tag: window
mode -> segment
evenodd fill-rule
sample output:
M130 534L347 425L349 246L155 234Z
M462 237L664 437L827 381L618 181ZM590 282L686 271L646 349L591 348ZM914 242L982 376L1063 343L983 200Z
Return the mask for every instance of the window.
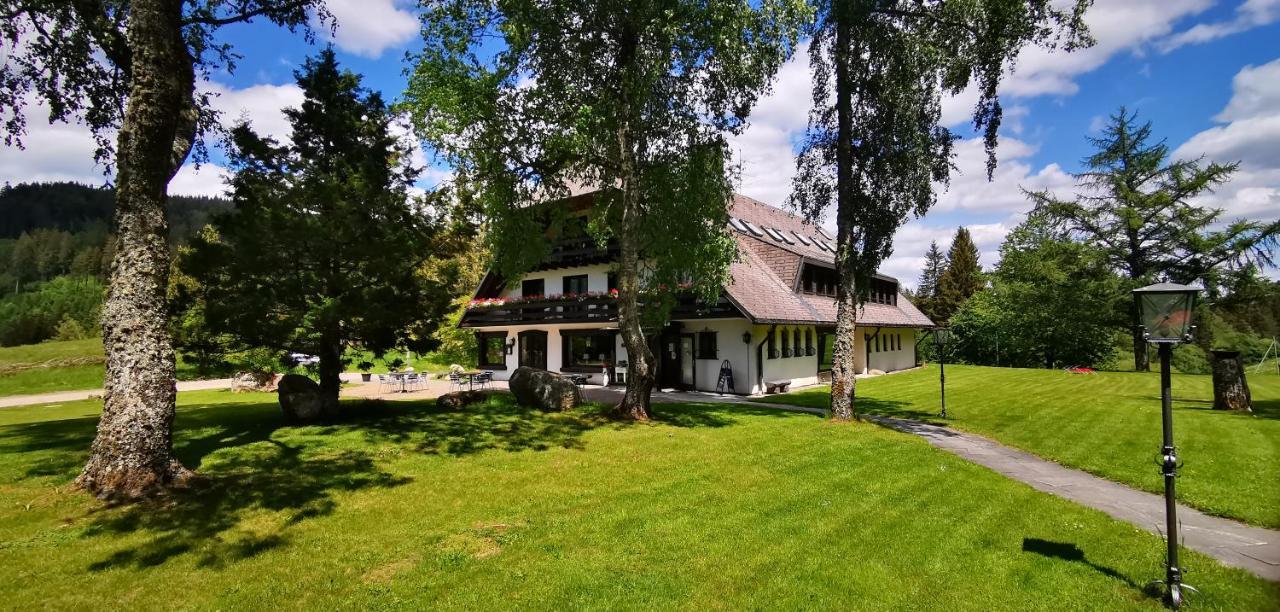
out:
M580 294L588 292L588 279L587 275L575 275L573 276L565 276L563 282L563 294Z
M506 332L477 332L478 357L477 362L478 367L486 369L506 369Z
M768 354L768 358L773 359L778 358L779 355L776 348L775 335L776 334L770 333L768 337L767 348Z
M709 360L713 360L717 359L717 332L699 332L697 340L697 359Z
M805 331L806 345L806 355L812 356L816 354L815 339L815 334L814 330L810 329Z
M802 332L799 328L792 331L793 336L794 356L803 356L802 337Z
M752 234L758 237L763 237L766 235L759 228L750 222L745 220L741 221L748 230Z
M798 233L793 231L792 234L801 241L801 243L807 246L811 244L808 238Z
M781 330L781 336L782 358L792 357L791 346L791 333L787 330Z
M522 281L521 286L521 296L526 298L532 296L545 296L545 279L532 279Z
M565 330L560 332L562 338L563 364L561 370L572 372L600 372L614 361L615 337L613 332L594 330Z
M730 217L729 221L732 227L736 230L742 233L747 233L748 231L745 225L738 219L734 217Z
M870 302L882 304L896 305L897 291L897 286L894 282L878 279L873 279L871 286Z
M617 279L617 275L613 272L609 272L607 276L607 290L611 292L612 291L618 289Z
M838 282L838 275L834 269L810 264L805 264L801 275L800 292L829 296L835 296Z

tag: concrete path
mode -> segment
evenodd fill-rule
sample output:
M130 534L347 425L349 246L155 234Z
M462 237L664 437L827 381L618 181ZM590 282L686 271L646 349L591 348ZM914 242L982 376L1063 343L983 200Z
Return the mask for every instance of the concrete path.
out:
M1127 486L1045 460L1025 452L1002 445L988 438L935 425L889 417L869 416L868 419L894 429L923 437L932 445L1038 489L1095 509L1159 535L1164 534L1165 514L1163 496L1135 490ZM1182 545L1216 558L1227 565L1247 570L1267 580L1280 581L1280 532L1208 515L1180 504L1178 510Z
M54 392L40 394L20 395L0 397L0 408L39 404L58 403L100 398L105 391L101 388L86 390ZM186 381L177 381L177 388L179 392L189 391L227 389L231 388L233 379L229 378ZM358 383L360 378L359 373L343 373L342 380L347 383Z
M867 415L867 419L893 429L922 437L934 446L1043 491L1101 511L1113 517L1158 535L1164 535L1164 496L1148 493L1037 457L1029 453L1005 446L985 437L940 426L902 419ZM1208 515L1179 503L1180 533L1183 545L1213 557L1227 565L1244 569L1266 580L1280 581L1280 532ZM733 402L823 415L825 411L807 407L752 402L740 396L682 392L654 392L654 402ZM588 398L600 401L619 401L621 393L612 389L593 388L587 391Z

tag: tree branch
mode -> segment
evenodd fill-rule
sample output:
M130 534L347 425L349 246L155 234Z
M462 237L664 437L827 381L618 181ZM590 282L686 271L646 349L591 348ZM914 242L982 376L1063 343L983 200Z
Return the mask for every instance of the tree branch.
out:
M225 17L217 17L211 14L200 16L194 16L184 20L183 25L205 25L217 27L248 21L255 17L261 16L273 13L282 13L292 11L312 4L314 0L292 0L279 5L268 4Z

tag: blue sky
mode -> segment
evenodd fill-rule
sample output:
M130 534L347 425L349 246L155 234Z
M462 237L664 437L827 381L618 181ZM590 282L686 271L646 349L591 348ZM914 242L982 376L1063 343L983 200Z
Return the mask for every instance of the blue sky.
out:
M985 176L981 148L965 117L973 99L965 93L944 104L944 120L964 138L957 147L960 172L929 215L906 224L897 237L895 254L883 270L913 285L924 249L935 239L945 248L957 224L971 227L987 265L995 264L998 243L1028 207L1019 186L1070 194L1080 159L1090 152L1085 137L1122 104L1140 112L1181 158L1205 155L1220 161L1242 161L1242 170L1232 183L1202 203L1227 209L1227 216L1272 220L1280 213L1280 0L1097 0L1087 19L1099 45L1073 54L1050 54L1034 48L1023 52L1001 89L1006 115L997 174L990 183ZM226 28L223 34L243 56L234 74L218 73L206 87L219 93L217 104L227 120L246 116L262 131L288 136L279 109L301 100L291 72L318 47L263 22ZM780 71L773 93L761 100L748 131L733 141L742 170L738 191L780 206L787 195L794 161L791 146L803 131L809 103L807 57L800 53ZM317 43L333 42L343 65L364 75L366 85L396 99L404 87L405 54L418 43L413 4L391 0L329 0L339 26L335 37L322 32ZM71 180L103 183L102 169L94 167L87 133L77 126L46 126L38 108L32 108L27 151L0 148L0 181ZM185 168L170 188L173 193L216 193L222 190L222 159L216 153L211 165L198 172ZM436 168L425 177L426 183L447 178L447 168Z

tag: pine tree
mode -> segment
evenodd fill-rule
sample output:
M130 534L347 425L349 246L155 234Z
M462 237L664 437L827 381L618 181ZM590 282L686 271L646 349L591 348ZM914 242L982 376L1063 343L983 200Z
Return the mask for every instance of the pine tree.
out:
M959 227L948 254L946 268L938 279L937 297L935 301L935 321L940 323L948 321L964 302L981 289L983 282L978 251L972 240L970 233L965 227Z
M924 314L932 319L936 316L936 305L938 294L938 283L941 275L945 269L945 258L935 241L931 241L931 245L925 256L925 264L916 290L914 303Z

